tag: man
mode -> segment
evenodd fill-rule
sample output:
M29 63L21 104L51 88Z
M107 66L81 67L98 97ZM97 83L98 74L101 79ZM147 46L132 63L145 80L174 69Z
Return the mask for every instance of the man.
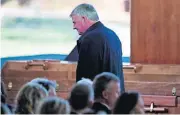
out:
M120 95L120 87L119 80L117 76L111 73L107 72L104 72L96 76L93 82L94 96L94 103L92 108L95 112L96 113L101 112L99 111L104 111L105 113L110 114L112 113L112 110L114 107L117 99Z
M74 29L76 29L81 36L77 42L77 48L79 55L77 68L76 73L76 79L77 81L81 79L83 77L89 78L89 79L93 80L95 76L96 75L102 72L111 72L118 76L120 79L122 91L124 91L124 80L122 68L122 54L121 43L117 35L110 29L104 26L99 20L98 14L97 13L93 6L89 4L80 4L71 12L70 17L72 18Z

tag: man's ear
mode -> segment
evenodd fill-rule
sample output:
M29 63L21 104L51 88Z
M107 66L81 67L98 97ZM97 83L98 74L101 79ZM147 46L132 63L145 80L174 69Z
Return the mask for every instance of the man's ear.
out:
M102 94L103 98L108 99L108 92L107 91L103 91Z
M82 15L83 22L86 22L87 21L87 17L83 16Z

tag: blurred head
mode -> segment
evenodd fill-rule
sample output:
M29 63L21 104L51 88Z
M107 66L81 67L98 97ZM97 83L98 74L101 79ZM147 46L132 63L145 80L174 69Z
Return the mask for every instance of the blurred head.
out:
M144 114L144 103L142 98L139 93L135 92L131 92L127 93L123 93L118 99L116 103L115 107L113 111L114 114Z
M92 5L88 4L81 4L77 6L76 6L72 12L71 12L70 16L72 19L73 24L73 28L77 30L79 34L80 35L81 35L91 26L96 22L99 20L98 14L97 13L95 9Z
M95 101L99 100L100 101L103 103L104 103L109 106L110 110L111 109L113 108L116 101L120 94L120 84L119 80L117 76L111 73L107 72L102 72L104 73L99 74L96 76L95 77L93 85L94 89L95 97Z
M46 97L47 97L48 93L46 89L40 85L36 83L28 83L24 85L19 91L16 98L17 102L17 106L15 112L17 114L29 114L34 113L37 106L41 100L42 99Z
M81 111L86 108L90 108L92 105L94 101L94 91L92 85L90 81L86 79L82 79L84 80L81 80L74 85L70 93L69 100L69 102L73 110L78 113L80 111Z
M33 83L37 83L43 86L48 92L48 96L56 96L56 82L49 80L45 78L36 78L31 81Z
M39 114L69 114L70 112L70 107L68 101L65 100L61 98L55 97L50 97L43 99L41 103L39 104L38 109L36 113Z

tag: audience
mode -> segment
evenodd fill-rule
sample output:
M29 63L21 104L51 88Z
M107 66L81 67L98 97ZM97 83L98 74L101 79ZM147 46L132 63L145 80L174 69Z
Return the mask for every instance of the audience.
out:
M108 114L110 114L112 109L114 106L116 101L120 94L120 85L119 78L115 75L111 73L107 72L102 72L104 73L99 74L96 76L95 77L93 85L94 90L95 100L92 108L95 112L96 114L99 111L104 111Z
M70 107L68 101L65 100L61 98L55 97L48 97L44 99L43 99L41 103L39 104L38 109L36 113L39 114L69 114L70 112Z
M48 96L48 93L46 89L40 85L36 83L28 83L26 84L22 87L18 93L16 98L17 102L15 113L18 114L34 114L35 112L35 110L41 99L42 99L47 96Z
M36 78L31 81L31 82L40 84L41 85L45 88L46 88L47 92L48 90L48 95L51 96L56 96L56 82L49 80L45 78Z
M120 96L119 97L117 100L115 107L113 111L114 114L144 114L144 103L142 98L139 93L135 92L127 92L129 93L124 93Z
M69 100L69 102L71 106L71 114L78 114L87 113L85 114L89 113L93 114L93 111L90 109L93 103L94 99L94 91L92 85L92 81L88 79L83 79L81 80L75 84L70 93Z
M69 93L68 100L63 99L56 96L56 92L55 90L56 86L56 82L43 78L38 78L34 79L28 83L25 84L19 91L16 97L16 102L15 112L13 112L12 106L8 105L6 102L7 95L6 91L5 86L1 80L1 114L14 114L12 113L19 114L144 114L144 103L142 98L138 92L126 92L120 95L120 83L119 78L115 75L106 71L95 76L95 78L92 82L91 79L83 78L74 85Z

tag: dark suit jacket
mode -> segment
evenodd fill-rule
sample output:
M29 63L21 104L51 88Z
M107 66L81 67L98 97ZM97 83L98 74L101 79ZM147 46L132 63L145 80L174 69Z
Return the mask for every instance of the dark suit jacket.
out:
M124 80L122 64L122 49L121 42L118 37L113 31L106 27L100 22L98 22L93 25L81 36L77 42L77 48L79 55L79 57L76 74L76 81L80 80L82 77L89 78L93 80L96 75L103 72L109 72L113 73L119 77L120 78L121 86L121 91L124 92ZM73 52L77 52L77 51L73 51ZM75 49L73 50L76 50L76 46Z
M111 114L111 110L110 110L104 105L98 102L95 102L92 107L92 110L96 113L100 112L101 111L102 111L108 114Z

